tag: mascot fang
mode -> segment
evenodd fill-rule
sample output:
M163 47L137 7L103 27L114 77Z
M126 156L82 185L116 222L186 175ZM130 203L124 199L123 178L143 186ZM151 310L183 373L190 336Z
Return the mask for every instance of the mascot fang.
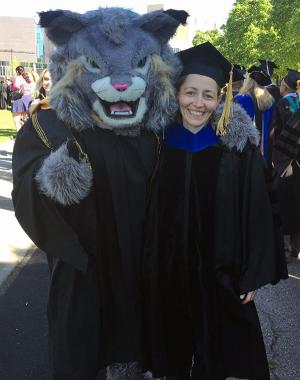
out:
M140 281L141 270L140 265L147 200L160 149L158 133L174 118L177 108L173 84L180 69L180 63L168 45L178 26L186 23L187 12L174 10L152 12L142 15L120 8L100 8L83 14L60 10L40 13L40 23L49 39L54 43L55 49L51 57L50 69L53 85L48 105L43 104L20 130L16 139L13 157L14 188L13 199L17 219L36 245L47 254L51 277L48 306L50 364L53 378L57 380L95 380L100 369L106 369L108 379L144 379L145 348L142 324L143 314Z

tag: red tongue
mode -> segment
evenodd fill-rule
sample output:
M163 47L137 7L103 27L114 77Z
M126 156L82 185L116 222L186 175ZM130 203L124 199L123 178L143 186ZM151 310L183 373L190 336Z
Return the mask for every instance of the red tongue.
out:
M115 103L111 105L110 104L110 109L111 113L116 112L129 112L131 111L131 107L126 103L118 102L120 103Z

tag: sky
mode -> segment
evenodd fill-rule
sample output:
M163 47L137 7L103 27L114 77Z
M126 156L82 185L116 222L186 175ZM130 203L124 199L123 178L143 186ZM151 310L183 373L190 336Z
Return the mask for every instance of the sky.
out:
M201 30L205 30L220 26L226 22L229 12L235 1L233 0L185 0L184 2L181 0L134 0L83 0L79 1L73 0L28 0L24 1L19 0L15 1L5 1L5 9L1 6L0 16L35 17L38 11L42 11L60 9L68 9L80 13L97 8L100 6L118 6L131 9L138 13L146 13L147 8L147 4L165 4L164 9L172 8L177 9L185 9L197 19L197 25ZM182 3L184 3L185 8L182 8ZM18 4L23 5L18 7Z

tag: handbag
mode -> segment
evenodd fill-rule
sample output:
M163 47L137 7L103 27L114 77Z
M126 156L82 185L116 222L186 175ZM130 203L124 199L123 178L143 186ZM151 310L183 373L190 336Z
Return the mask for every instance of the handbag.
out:
M10 94L12 100L15 101L21 99L23 95L23 92L21 91L11 91Z

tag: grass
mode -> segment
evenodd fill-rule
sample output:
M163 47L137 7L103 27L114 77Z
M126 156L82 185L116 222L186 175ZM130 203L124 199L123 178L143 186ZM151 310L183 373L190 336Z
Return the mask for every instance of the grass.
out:
M0 143L1 143L14 137L15 137L16 133L15 125L14 124L11 111L7 110L0 110Z

